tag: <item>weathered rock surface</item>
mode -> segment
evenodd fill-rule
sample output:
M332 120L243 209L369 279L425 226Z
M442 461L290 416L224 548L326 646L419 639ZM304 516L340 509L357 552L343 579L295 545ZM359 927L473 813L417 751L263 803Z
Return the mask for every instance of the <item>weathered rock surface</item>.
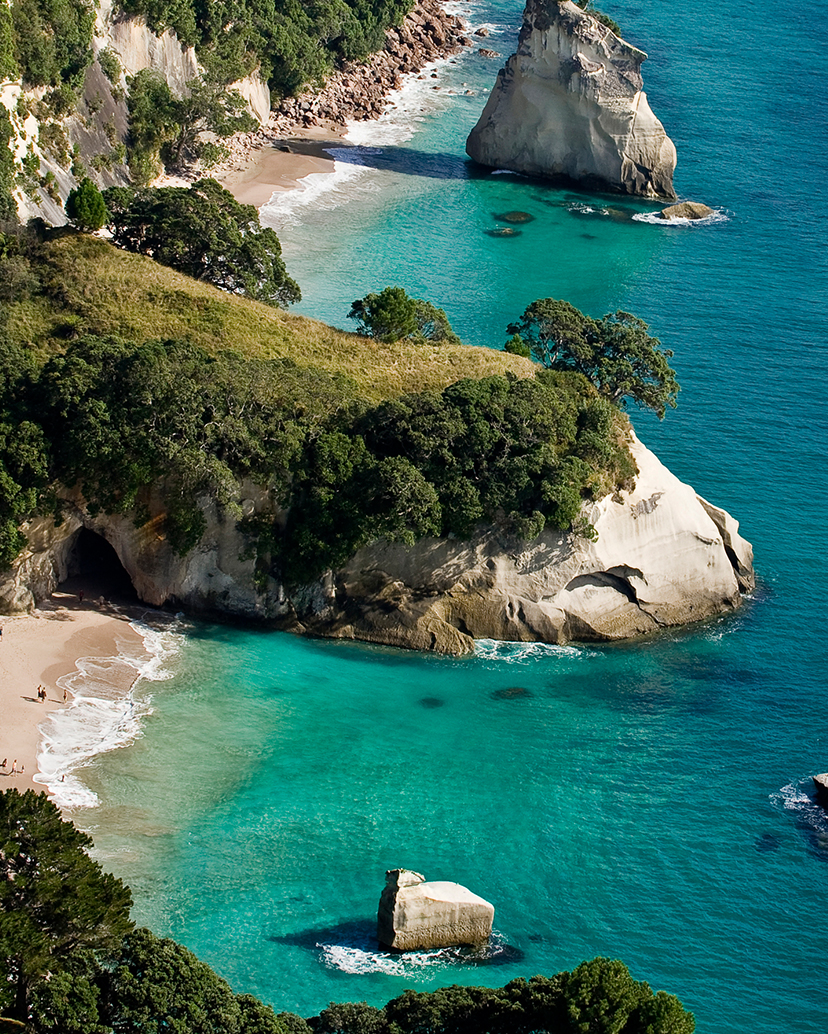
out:
M49 518L39 518L25 527L30 545L0 580L0 608L7 611L30 609L73 570L73 548L82 526L99 533L113 546L142 600L153 605L167 604L197 613L243 618L315 634L453 654L469 653L475 639L555 642L620 639L702 619L736 608L753 584L752 551L731 515L698 497L633 436L630 448L639 470L634 490L587 505L584 514L598 532L597 542L551 530L528 542L509 537L493 526L480 527L472 540L426 538L410 546L379 541L359 551L343 568L299 589L289 590L273 575L257 585L253 559L245 559L247 542L237 527L237 516L204 499L207 529L199 545L183 558L175 555L164 536L163 505L150 493L137 501L152 517L138 528L131 515L89 514L79 493L65 493L67 513L59 527ZM246 481L239 486L238 506L245 515L270 515L277 523L283 518L266 489Z
M545 177L563 177L596 187L641 196L674 198L672 178L676 163L676 149L648 104L640 69L647 55L616 36L595 18L567 0L527 0L517 51L500 72L485 109L467 141L467 154L480 164Z
M663 209L659 214L661 218L667 220L684 219L697 220L705 218L713 214L713 209L701 203L693 202L683 202Z
M469 652L475 639L564 643L570 640L616 640L706 618L739 606L742 592L753 586L752 548L738 533L738 524L730 515L704 501L661 464L634 436L630 447L639 469L634 491L601 499L583 511L598 533L597 542L548 529L531 543L508 538L494 528L482 528L472 540L424 539L410 547L380 541L359 551L337 575L327 608L301 617L306 628L316 634L345 637L453 654Z
M403 951L478 944L485 943L491 934L494 910L491 904L461 885L451 882L425 882L423 875L404 869L396 869L386 872L386 885L381 895L378 912L378 939L381 945Z
M815 785L816 795L817 800L824 808L828 809L828 773L824 773L813 776L813 780Z

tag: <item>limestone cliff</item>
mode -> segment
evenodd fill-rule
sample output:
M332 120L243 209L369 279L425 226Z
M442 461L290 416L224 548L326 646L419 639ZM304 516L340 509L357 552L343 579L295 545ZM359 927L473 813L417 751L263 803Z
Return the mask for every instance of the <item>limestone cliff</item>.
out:
M467 141L467 154L482 165L545 177L564 177L596 188L649 197L674 197L672 178L676 162L676 149L646 101L640 69L647 54L622 40L600 22L568 0L527 0L517 50L500 72L485 109Z
M131 515L90 515L79 493L65 493L66 515L57 527L51 518L39 518L25 527L30 544L10 571L0 576L0 610L29 610L73 570L75 541L84 526L103 536L114 548L142 600L157 606L172 605L197 613L240 618L330 637L348 638L456 655L471 652L475 638L521 641L615 640L703 619L733 609L753 583L752 552L732 516L702 499L670 472L634 437L630 447L639 469L635 489L588 504L584 513L599 534L596 542L549 529L530 543L507 537L495 527L480 527L472 540L426 538L412 546L378 541L359 551L343 568L299 589L288 589L273 573L259 578L237 523L239 514L281 517L267 490L246 481L239 486L237 509L231 513L204 499L208 528L198 546L183 558L175 554L164 537L162 506L152 495L139 501L152 518L137 527Z

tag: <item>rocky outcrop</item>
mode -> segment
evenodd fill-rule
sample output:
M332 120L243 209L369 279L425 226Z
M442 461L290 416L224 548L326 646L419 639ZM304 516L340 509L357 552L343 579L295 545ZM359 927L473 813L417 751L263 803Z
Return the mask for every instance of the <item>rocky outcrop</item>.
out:
M263 580L237 522L240 514L268 516L278 524L283 518L267 489L243 481L234 508L222 509L209 499L202 500L208 527L198 546L182 558L174 553L164 535L164 510L160 499L150 493L137 501L151 519L137 527L133 515L90 514L79 492L64 492L65 515L59 526L50 518L39 518L25 527L29 544L8 573L0 577L0 608L9 611L30 609L73 570L74 545L83 526L99 534L112 545L142 600L155 606L170 605L196 613L239 618L329 637L347 638L456 655L472 651L475 639L564 643L570 640L615 640L699 620L734 609L753 584L752 551L731 515L697 496L633 436L630 448L639 470L635 489L588 504L583 513L599 534L595 541L549 529L529 543L510 537L495 527L481 527L471 540L425 538L411 545L378 541L359 551L343 568L305 586L288 590L272 570Z
M633 436L630 449L640 471L633 491L605 497L583 511L598 534L597 542L548 529L530 543L513 539L494 528L481 528L473 539L423 539L411 546L380 541L361 550L338 572L326 606L301 615L302 626L316 634L345 637L453 654L469 652L475 639L564 643L570 640L617 640L699 620L736 608L753 582L752 551L731 515L703 500L662 465L655 455Z
M676 149L648 105L640 70L647 55L621 39L594 17L567 0L527 0L517 51L500 72L485 109L467 141L467 154L482 165L545 177L561 177L598 188L647 197L674 197L672 178L676 162Z
M425 882L423 875L404 869L397 869L386 872L386 885L381 896L378 911L378 940L381 945L402 951L431 949L443 947L484 944L491 935L494 908L491 904L462 886L452 882Z
M824 773L813 776L813 780L815 785L816 799L824 808L828 809L828 773Z
M706 218L713 214L713 209L701 203L693 202L684 202L665 208L659 214L662 219L668 220L684 219L697 220Z

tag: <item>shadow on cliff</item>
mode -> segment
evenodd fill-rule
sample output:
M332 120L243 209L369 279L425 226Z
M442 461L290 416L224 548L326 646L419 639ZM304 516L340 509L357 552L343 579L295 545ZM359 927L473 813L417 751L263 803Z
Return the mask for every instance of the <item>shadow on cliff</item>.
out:
M458 966L497 966L523 961L524 952L503 942L495 932L488 944L480 948L462 947L444 948L413 952L398 952L380 947L376 937L376 920L353 919L328 927L315 927L280 935L273 935L267 938L271 942L300 948L322 955L326 964L349 972L396 971L406 967L408 960L419 968L425 965Z

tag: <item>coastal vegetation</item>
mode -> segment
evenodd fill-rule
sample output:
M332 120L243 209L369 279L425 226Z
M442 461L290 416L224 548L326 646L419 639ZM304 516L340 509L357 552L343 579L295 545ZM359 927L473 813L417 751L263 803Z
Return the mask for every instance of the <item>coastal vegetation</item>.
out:
M151 28L159 32L171 27L183 42L196 47L200 60L213 76L225 85L258 69L276 98L294 94L306 84L320 84L326 75L344 61L362 61L382 46L386 28L399 24L414 5L414 0L319 0L311 5L289 0L217 0L207 4L192 0L123 0L122 6L127 12L145 15Z
M616 406L624 406L628 398L640 407L652 409L661 420L668 406L675 409L679 387L668 361L674 352L661 348L659 339L649 335L649 326L637 316L621 311L608 314L597 320L585 315L566 301L547 298L530 303L518 321L507 326L507 333L513 335L505 347L509 353L529 356L550 369L575 371L586 377L606 399Z
M197 280L206 281L224 290L276 306L283 306L301 300L300 288L286 272L278 236L271 228L262 228L256 207L241 204L213 179L201 179L187 188L179 187L134 189L117 186L106 190L101 201L108 211L107 224L115 246L148 256Z
M65 820L45 795L8 789L0 797L0 1029L43 1034L245 1034L473 1034L489 1031L510 1034L694 1034L695 1020L677 998L633 978L622 962L600 957L550 977L517 978L501 988L450 986L427 994L408 990L381 1009L362 1003L332 1003L318 1015L305 1019L293 1013L279 1013L249 994L236 994L220 976L182 945L133 926L130 889L89 857L92 839Z
M344 347L327 369L302 338L312 323L273 313L270 338L251 302L228 293L198 297L196 282L154 274L163 268L146 259L110 288L106 270L119 261L111 244L63 233L38 241L24 235L13 238L29 284L8 309L3 365L8 433L3 442L3 563L10 563L20 546L19 520L36 509L59 513L53 487L81 485L88 506L146 521L146 494L152 487L164 500L166 536L175 550L184 554L198 543L206 524L199 499L210 498L235 518L235 485L245 476L267 486L288 514L285 526L272 516L241 522L262 578L273 572L293 584L311 579L377 537L412 542L425 535L469 535L479 521L494 523L521 537L532 538L546 526L593 534L579 515L582 501L630 483L636 470L627 448L625 419L579 372L543 370L530 379L531 363L501 354L500 368L463 346L406 341L387 343L340 333ZM419 362L406 382L369 397L363 388L381 383L383 363L405 362L407 349ZM257 327L245 351L228 332L237 321ZM454 349L456 364L437 363L444 380L428 375L433 356ZM348 361L364 348L363 369Z
M405 338L436 343L460 344L460 338L454 333L445 311L424 300L411 298L401 287L385 287L379 294L373 293L354 301L347 317L358 321L358 334L374 337L387 342L396 341Z

